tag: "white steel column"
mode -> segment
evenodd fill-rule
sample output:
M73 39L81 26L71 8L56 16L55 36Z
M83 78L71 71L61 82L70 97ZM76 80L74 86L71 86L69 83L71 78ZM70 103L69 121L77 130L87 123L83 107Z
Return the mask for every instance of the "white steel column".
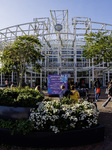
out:
M32 87L32 71L31 73L31 89Z
M2 72L1 74L1 86L2 84Z
M61 68L61 57L60 59L61 56L60 45L59 32L58 33L58 61L59 65L58 69L58 73L60 76Z
M91 88L91 71L89 70L89 88ZM89 67L90 69L90 58L89 60Z
M108 70L108 83L110 81L110 77L109 76L110 72Z
M105 85L105 74L103 72L103 88Z
M12 73L12 81L11 81L13 84L13 70Z
M45 67L44 65L45 71L44 69L45 73L45 82L47 82L46 69L47 65L46 64L46 60L48 57L49 56L46 57L45 55ZM46 52L45 50L45 54L46 56Z
M26 71L25 73L25 84L26 82Z
M76 28L75 19L73 19L73 26L74 24L73 28L74 40L73 39L74 48L73 46L74 50L74 81L76 84L77 80L77 65L76 52Z
M74 81L76 84L77 80L77 64L76 51L76 42L75 40L74 47Z
M42 69L40 72L40 87L42 90Z
M89 69L89 88L91 88L91 71Z
M92 87L93 89L94 77L94 66L93 57L92 59Z

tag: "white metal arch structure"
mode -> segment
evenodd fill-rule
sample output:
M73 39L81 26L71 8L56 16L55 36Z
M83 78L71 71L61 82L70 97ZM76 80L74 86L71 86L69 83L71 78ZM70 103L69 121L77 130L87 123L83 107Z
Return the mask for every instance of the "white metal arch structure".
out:
M74 79L74 82L83 78L84 78L86 82L88 82L90 88L91 86L91 81L93 81L97 77L101 79L103 87L109 80L110 75L111 75L109 71L105 65L105 63L94 66L94 64L93 60L86 60L85 58L81 58L83 51L84 50L80 47L85 44L84 38L85 34L85 33L102 31L112 31L112 24L103 23L97 22L92 21L86 17L73 17L69 23L68 12L68 10L50 10L50 12L51 18L47 17L41 18L34 18L32 22L17 25L9 27L2 29L0 29L0 42L2 46L0 48L5 44L9 42L13 42L18 36L27 35L37 35L43 46L40 51L45 55L45 57L41 63L42 65L42 69L40 74L33 72L29 69L26 73L24 78L25 82L29 82L31 87L35 81L38 85L37 81L39 80L39 84L43 85L42 84L43 81L46 82L48 73L49 74L69 74L71 75L71 79ZM10 78L11 82L15 82L16 78L14 73L13 72ZM5 75L1 74L1 84L4 84L5 80Z

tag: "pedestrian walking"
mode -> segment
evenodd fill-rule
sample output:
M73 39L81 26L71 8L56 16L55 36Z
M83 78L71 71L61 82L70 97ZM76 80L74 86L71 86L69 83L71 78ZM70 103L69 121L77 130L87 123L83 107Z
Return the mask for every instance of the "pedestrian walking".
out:
M96 80L94 84L94 90L95 90L95 101L98 101L98 96L101 94L97 93L98 92L98 90L100 91L100 82L98 78ZM99 89L98 88L99 88ZM98 89L98 90L97 89Z
M98 85L96 89L96 98L95 98L97 101L100 95L100 86Z
M108 86L108 99L106 101L102 106L105 108L107 104L108 104L112 97L112 80L111 80Z

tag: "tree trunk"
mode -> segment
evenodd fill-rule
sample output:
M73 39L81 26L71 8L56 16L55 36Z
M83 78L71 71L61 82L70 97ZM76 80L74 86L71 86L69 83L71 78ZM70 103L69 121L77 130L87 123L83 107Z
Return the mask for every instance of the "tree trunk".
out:
M25 64L24 62L21 72L20 79L19 88L23 87L22 86L22 83L25 70Z

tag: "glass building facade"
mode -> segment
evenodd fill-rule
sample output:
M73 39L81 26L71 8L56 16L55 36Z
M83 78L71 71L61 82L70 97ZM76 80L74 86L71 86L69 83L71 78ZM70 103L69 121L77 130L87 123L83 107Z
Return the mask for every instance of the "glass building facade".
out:
M46 85L48 75L63 74L69 74L69 80L73 80L75 84L76 81L80 82L84 81L88 86L90 89L92 86L92 84L95 79L98 78L100 79L102 86L106 86L112 76L112 72L111 70L107 68L107 64L103 62L100 64L95 64L93 59L89 60L88 60L83 57L82 56L83 52L83 48L81 46L85 44L85 39L84 41L85 33L102 31L103 32L107 30L111 33L112 29L112 25L104 23L91 21L91 19L86 17L75 17L70 20L69 19L68 14L68 10L50 10L50 18L48 17L38 18L34 18L32 22L21 24L5 28L0 30L0 41L1 45L0 49L2 50L2 46L3 48L7 43L12 42L19 36L26 35L38 35L38 37L40 41L43 46L40 50L43 55L43 59L39 62L42 66L41 72L40 73L36 72L32 72L32 68L29 66L28 70L25 72L24 81L32 87L37 86L35 85L40 84L42 86ZM8 81L12 83L16 83L17 81L17 77L15 72L10 73L12 74L4 74L2 73L0 77L0 84L3 85L5 84L5 80L8 79Z

